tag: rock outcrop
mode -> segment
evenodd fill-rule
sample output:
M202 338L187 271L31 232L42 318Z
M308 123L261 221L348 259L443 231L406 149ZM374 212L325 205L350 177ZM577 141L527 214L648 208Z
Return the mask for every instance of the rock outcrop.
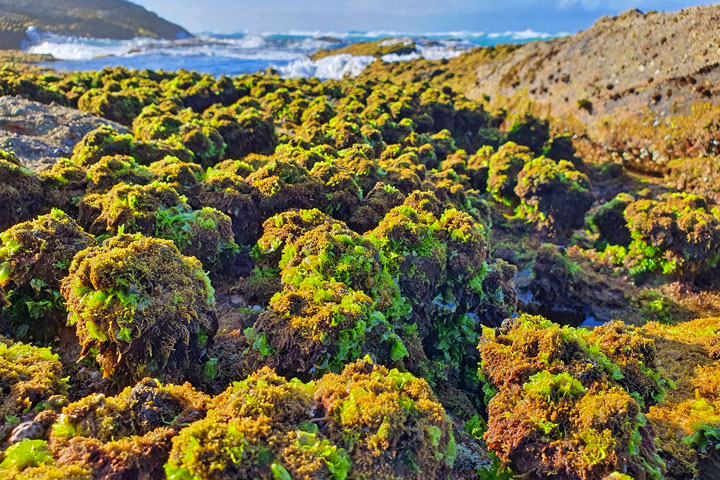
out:
M26 32L29 27L35 27L39 30L65 35L103 38L124 39L143 37L173 39L192 36L185 29L161 18L142 7L124 0L0 0L0 49L19 49L27 38Z
M26 167L39 171L54 164L58 157L70 156L75 145L89 132L103 125L110 125L123 132L127 131L124 127L99 117L70 108L54 105L47 105L17 97L5 96L0 98L0 148L14 152Z
M649 107L653 110L671 112L682 110L693 103L720 97L720 65L717 54L720 48L720 4L686 9L678 12L643 12L631 10L614 17L601 17L591 28L568 37L529 43L500 58L480 64L476 70L477 82L472 91L479 93L510 95L526 88L530 98L550 104L554 115L573 113L579 117L624 111L637 112Z

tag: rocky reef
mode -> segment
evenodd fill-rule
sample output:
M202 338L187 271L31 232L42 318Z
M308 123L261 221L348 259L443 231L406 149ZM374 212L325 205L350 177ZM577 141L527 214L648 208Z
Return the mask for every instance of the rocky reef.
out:
M229 78L184 71L162 72L110 68L101 71L51 74L7 68L0 71L0 93L44 104L60 104L107 120L89 127L44 170L24 148L0 153L0 467L0 478L35 479L407 479L706 480L719 476L720 226L715 159L687 144L659 174L637 174L637 165L661 165L653 156L630 162L633 146L606 143L603 128L549 111L527 96L479 98L465 68L475 62L500 62L532 47L499 47L472 52L446 62L373 63L358 79L282 78L271 71ZM698 103L676 132L689 139L693 125L712 125L715 106ZM709 146L708 127L695 132L699 144ZM620 115L607 121L617 126L628 120ZM626 123L633 136L643 128Z

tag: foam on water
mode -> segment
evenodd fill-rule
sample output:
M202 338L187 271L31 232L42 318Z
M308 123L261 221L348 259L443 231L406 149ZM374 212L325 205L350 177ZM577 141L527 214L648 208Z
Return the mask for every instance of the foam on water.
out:
M47 64L61 70L98 70L106 67L119 66L138 69L175 70L182 69L195 70L217 76L250 73L273 67L286 77L315 76L334 79L357 75L376 58L368 56L334 55L315 61L310 60L309 55L318 49L343 47L359 41L372 41L389 38L383 45L416 43L416 52L404 55L391 54L381 57L386 62L407 61L422 57L431 60L455 57L476 46L518 42L549 38L556 35L529 30L498 33L470 32L437 32L418 35L405 32L378 31L364 32L348 32L292 31L288 33L244 33L224 35L201 34L194 38L173 41L144 38L121 40L70 37L41 32L31 27L28 31L29 41L25 49L30 53L50 54L61 61Z
M293 62L278 68L281 75L288 78L305 77L311 77L313 76L326 79L341 79L346 76L354 77L358 75L364 70L366 66L376 60L374 56L355 56L348 54L343 54L325 57L316 61L311 60L307 57Z

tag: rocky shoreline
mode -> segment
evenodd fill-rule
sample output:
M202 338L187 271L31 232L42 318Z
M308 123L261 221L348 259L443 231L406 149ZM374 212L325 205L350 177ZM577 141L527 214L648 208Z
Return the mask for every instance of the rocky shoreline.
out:
M0 386L0 477L14 480L164 478L172 480L279 479L439 479L674 480L718 478L720 459L720 172L716 148L720 110L707 95L685 98L693 106L658 114L646 87L626 105L603 92L586 92L581 74L545 92L524 89L546 81L545 70L576 68L571 52L594 45L589 32L544 43L484 48L444 61L374 62L359 77L331 80L282 78L272 71L234 77L116 68L93 72L49 73L8 66L0 72L0 179ZM599 21L594 31L612 32L599 46L650 25L683 23L716 10L701 6L679 14L627 14ZM667 81L637 67L645 58L634 58L630 74L606 64L618 87ZM544 101L572 90L593 103L554 107ZM677 51L669 26L656 48ZM674 66L691 69L707 61L699 57ZM511 78L508 90L498 91L497 78Z

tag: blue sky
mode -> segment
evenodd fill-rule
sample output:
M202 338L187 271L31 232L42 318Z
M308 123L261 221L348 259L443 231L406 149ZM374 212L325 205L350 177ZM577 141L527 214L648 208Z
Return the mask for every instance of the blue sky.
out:
M531 29L541 32L574 32L587 28L601 15L613 15L631 8L638 8L644 11L655 10L675 10L705 3L691 0L668 0L660 1L638 0L396 0L132 0L164 17L185 27L193 32L211 32L228 33L242 31L256 32L301 30L335 32L354 30L390 30L404 32L458 31L462 30L492 32Z

